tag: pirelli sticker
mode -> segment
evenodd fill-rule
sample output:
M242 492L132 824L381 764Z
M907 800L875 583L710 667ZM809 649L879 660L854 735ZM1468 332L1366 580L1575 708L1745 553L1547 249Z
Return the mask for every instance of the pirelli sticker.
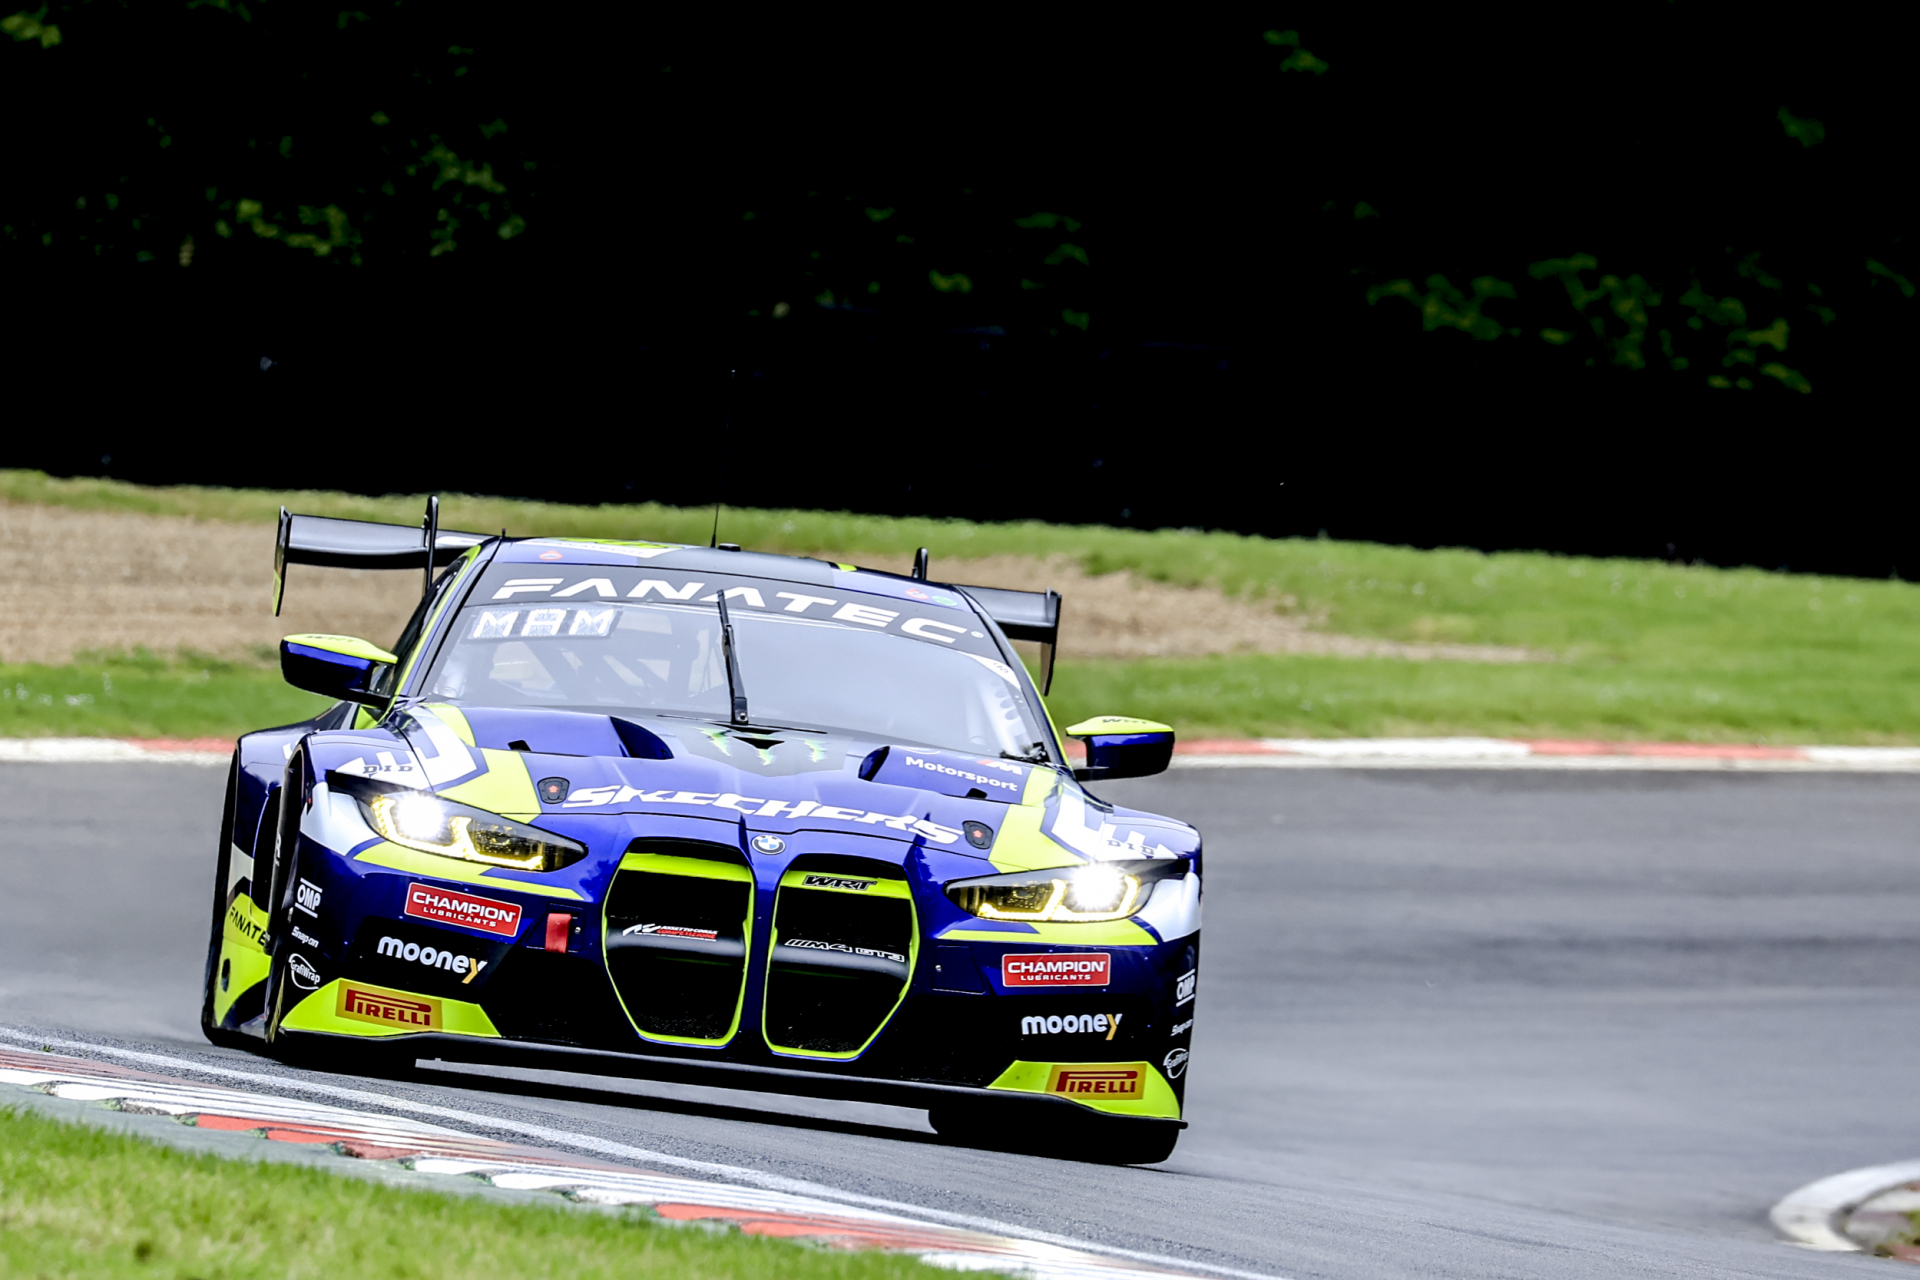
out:
M397 1030L414 1031L440 1030L444 1024L441 1000L354 982L342 981L337 988L336 1013L341 1018L377 1024Z
M1078 1101L1132 1101L1143 1099L1150 1065L1143 1062L1130 1063L1055 1065L1050 1070L1047 1091L1050 1095L1061 1096Z

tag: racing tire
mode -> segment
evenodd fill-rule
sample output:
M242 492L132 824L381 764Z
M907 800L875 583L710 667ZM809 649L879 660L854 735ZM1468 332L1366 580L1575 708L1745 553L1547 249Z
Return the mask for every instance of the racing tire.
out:
M238 784L238 755L236 751L230 768L211 895L212 901L210 933L203 985L203 1004L200 1017L201 1032L209 1042L219 1047L246 1051L257 1050L258 1042L245 1034L218 1026L214 1016L216 989L224 932Z
M1115 1165L1156 1164L1171 1157L1182 1129L1176 1124L1085 1114L1067 1114L1018 1102L959 1098L929 1108L929 1123L940 1136L958 1144L1008 1152Z

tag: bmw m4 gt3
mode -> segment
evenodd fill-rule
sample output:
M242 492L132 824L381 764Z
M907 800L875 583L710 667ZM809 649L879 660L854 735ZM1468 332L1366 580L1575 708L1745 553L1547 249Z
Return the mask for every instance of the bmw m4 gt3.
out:
M1174 747L1167 725L1105 716L1056 732L1042 699L1051 671L1060 597L929 582L924 550L911 576L727 548L442 532L432 503L423 529L283 514L276 552L276 610L292 564L425 570L424 599L392 649L337 635L290 635L280 645L286 679L338 702L312 721L242 736L232 764L214 892L202 1027L214 1042L371 1068L424 1058L547 1067L925 1107L938 1131L966 1141L1101 1161L1152 1162L1171 1154L1181 1119L1196 999L1201 897L1200 836L1184 822L1103 802L1086 784L1160 772ZM1037 683L1011 641L1040 642ZM1085 765L1069 764L1066 739L1085 743Z

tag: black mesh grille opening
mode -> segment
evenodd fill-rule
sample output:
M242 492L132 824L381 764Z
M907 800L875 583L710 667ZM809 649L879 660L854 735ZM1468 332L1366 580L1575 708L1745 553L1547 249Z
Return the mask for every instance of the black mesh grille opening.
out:
M775 922L777 941L769 957L765 1026L769 1043L777 1048L826 1053L850 1053L860 1048L879 1028L896 1005L908 980L914 922L909 899L783 887L777 900Z
M639 840L628 851L699 860L697 864L664 864L659 870L623 869L615 874L606 902L606 955L610 975L637 1029L650 1036L709 1041L724 1040L733 1027L745 977L748 922L752 907L752 881L725 878L730 867L745 871L744 860L732 847L687 841Z

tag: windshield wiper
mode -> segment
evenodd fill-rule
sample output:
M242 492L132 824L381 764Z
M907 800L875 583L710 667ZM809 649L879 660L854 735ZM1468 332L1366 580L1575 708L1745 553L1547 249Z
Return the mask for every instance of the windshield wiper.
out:
M721 624L721 639L730 693L731 721L734 725L749 726L748 702L736 655L733 630L731 625L724 587L718 595L717 600Z
M1033 764L1045 764L1050 762L1043 742L1037 741L1030 745L1029 751L1024 754L1003 750L999 754L999 758Z

